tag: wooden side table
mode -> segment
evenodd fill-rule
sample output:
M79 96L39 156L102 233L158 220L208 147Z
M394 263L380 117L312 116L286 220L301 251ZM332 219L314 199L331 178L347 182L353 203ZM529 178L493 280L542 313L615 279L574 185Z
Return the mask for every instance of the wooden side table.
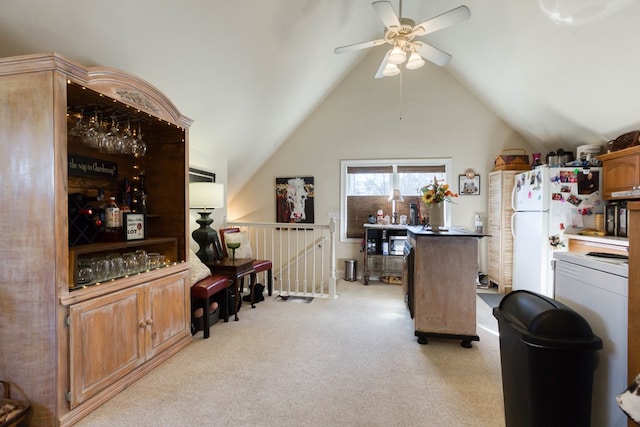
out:
M221 261L207 262L206 264L213 274L226 276L233 283L232 287L236 301L235 314L234 320L238 321L238 312L242 302L240 294L240 281L246 276L250 276L251 296L252 294L251 301L252 308L254 308L253 299L253 293L255 288L256 276L255 270L253 266L254 259L250 258L241 258L231 259L226 257Z

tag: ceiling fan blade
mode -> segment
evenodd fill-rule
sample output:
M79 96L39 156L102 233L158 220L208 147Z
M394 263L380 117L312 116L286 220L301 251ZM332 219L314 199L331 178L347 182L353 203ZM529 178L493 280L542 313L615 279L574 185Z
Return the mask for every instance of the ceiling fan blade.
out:
M463 5L435 17L427 20L414 26L412 34L416 36L419 36L434 32L470 18L471 14L469 8Z
M378 14L384 24L386 28L398 30L401 27L400 22L390 2L388 1L373 1L372 5Z
M358 50L373 47L380 45L386 42L382 39L375 40L364 42L338 47L334 49L334 53L338 54Z
M387 58L391 51L390 49L385 55L374 77L377 79L380 78L384 78L383 72L387 64Z
M446 65L450 61L452 57L451 55L443 51L423 42L415 41L415 44L417 48L417 52L425 59L437 65L442 66Z

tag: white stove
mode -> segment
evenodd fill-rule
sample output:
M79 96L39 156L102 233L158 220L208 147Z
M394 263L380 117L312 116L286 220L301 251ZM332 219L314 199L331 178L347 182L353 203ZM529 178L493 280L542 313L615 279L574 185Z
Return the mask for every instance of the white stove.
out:
M603 349L598 352L599 362L594 372L594 377L591 414L591 426L627 427L626 417L617 405L616 396L627 388L627 368L628 286L628 260L589 255L585 253L557 252L554 256L554 265L555 299L578 313L587 320L595 334L603 340Z
M594 256L589 253L559 252L555 252L553 256L555 260L560 260L584 267L623 277L628 278L628 259L605 254L601 256Z

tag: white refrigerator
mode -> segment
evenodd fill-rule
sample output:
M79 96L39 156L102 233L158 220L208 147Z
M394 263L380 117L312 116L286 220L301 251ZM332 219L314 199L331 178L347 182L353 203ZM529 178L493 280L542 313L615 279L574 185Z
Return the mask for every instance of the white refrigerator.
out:
M554 294L551 264L553 251L567 251L565 231L570 230L574 233L583 228L595 228L595 215L604 213L604 203L601 198L600 188L601 180L601 168L591 168L573 167L551 168L545 165L535 169L517 174L512 194L512 208L514 212L512 216L513 250L513 273L512 290L522 289L532 291L553 298Z

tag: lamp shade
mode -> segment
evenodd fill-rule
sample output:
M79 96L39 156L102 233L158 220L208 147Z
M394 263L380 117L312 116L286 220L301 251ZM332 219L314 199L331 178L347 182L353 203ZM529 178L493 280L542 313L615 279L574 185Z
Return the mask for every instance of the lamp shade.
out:
M189 188L190 208L197 209L211 209L224 207L224 184L208 182L198 182L196 183L190 183Z
M417 69L425 65L425 62L423 58L418 54L414 51L415 52L412 52L406 65L404 66L408 69L412 70Z
M382 73L384 77L390 77L398 75L400 72L400 70L397 65L389 63L387 63Z
M406 53L402 48L398 46L394 46L390 52L387 58L387 62L397 65L403 63L406 59Z
M393 201L404 202L404 199L402 195L401 194L399 189L394 189L391 195L388 200L389 201Z

